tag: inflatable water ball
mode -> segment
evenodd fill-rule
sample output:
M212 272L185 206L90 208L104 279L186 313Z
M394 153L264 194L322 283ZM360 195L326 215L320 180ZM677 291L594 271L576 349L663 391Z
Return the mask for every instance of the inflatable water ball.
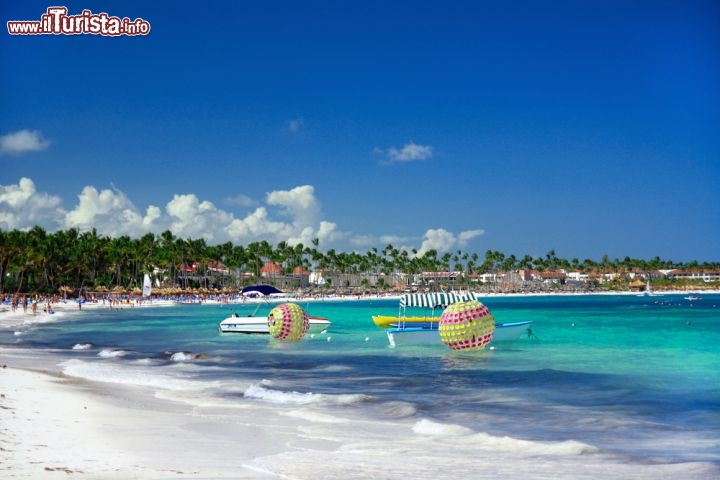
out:
M494 318L486 306L476 300L471 300L464 302L457 302L448 306L441 315L439 322L439 331L442 342L453 350L478 350L491 342L495 326Z
M296 341L302 339L307 332L309 327L309 318L306 312L299 305L291 303L285 303L273 308L268 316L268 323L269 333L275 338L292 341Z

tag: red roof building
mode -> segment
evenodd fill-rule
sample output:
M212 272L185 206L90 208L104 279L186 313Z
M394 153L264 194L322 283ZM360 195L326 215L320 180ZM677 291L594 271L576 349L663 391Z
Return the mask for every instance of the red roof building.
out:
M281 276L282 272L282 268L276 263L272 262L268 262L261 268L260 273L261 277L267 278L268 277L277 277Z

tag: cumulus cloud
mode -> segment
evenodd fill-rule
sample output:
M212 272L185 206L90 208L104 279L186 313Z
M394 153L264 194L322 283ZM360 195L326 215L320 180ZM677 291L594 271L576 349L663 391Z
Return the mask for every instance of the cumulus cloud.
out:
M328 243L332 243L348 236L344 233L339 231L335 222L321 221L317 234L317 238L318 238L320 242Z
M166 205L166 212L171 218L170 230L177 236L183 238L204 238L209 242L227 240L226 235L222 234L221 226L229 224L233 221L233 215L218 208L210 201L200 201L194 193L184 195L174 195L173 199Z
M37 151L46 149L50 145L49 141L43 140L41 131L21 130L16 132L0 136L0 154L19 154L30 151Z
M399 149L394 147L389 148L387 151L380 150L376 150L377 152L385 154L390 163L403 163L420 160L425 160L431 158L433 151L432 147L428 145L428 146L419 145L411 141Z
M235 219L227 226L226 231L231 240L244 243L253 241L266 240L275 242L279 239L286 240L292 233L290 226L285 223L271 220L265 207L259 207L252 213L241 219Z
M428 229L425 233L422 243L418 251L419 257L431 249L438 251L439 253L446 252L460 248L464 248L470 240L485 233L483 230L471 230L462 232L456 235L442 228L436 229Z
M5 185L0 185L0 228L7 230L20 229L26 229L38 225L48 228L56 228L61 226L65 213L61 207L62 201L60 197L49 195L45 193L37 192L34 182L28 178L21 178L17 184Z
M300 229L316 223L319 217L320 211L320 204L315 196L314 187L309 185L305 185L296 187L290 190L282 191L274 191L267 194L266 200L267 204L279 207L282 214L293 218L293 223Z
M115 189L106 189L98 191L94 186L86 186L78 196L78 204L64 216L64 228L77 228L81 230L87 230L94 228L105 235L114 236L124 235L137 236L147 232L152 228L154 220L160 217L158 207L148 207L147 213L144 217L122 191Z
M314 239L318 239L322 248L342 248L343 243L366 249L375 246L382 249L387 243L409 252L421 239L394 235L370 235L354 234L341 230L337 223L322 219L322 211L313 186L305 185L286 190L268 192L264 204L243 217L238 217L207 200L203 200L192 194L177 194L163 206L150 205L142 209L135 206L125 193L117 188L99 189L93 186L85 186L77 197L77 202L69 211L62 207L62 198L38 191L31 178L21 178L17 184L0 185L0 229L30 229L34 224L50 230L73 228L84 230L95 228L102 235L115 236L126 235L137 237L149 232L158 234L169 228L178 238L205 238L210 244L231 241L239 245L264 240L274 244L283 241L293 244L311 245ZM441 252L462 248L471 240L485 233L481 230L470 230L455 234L443 228L426 230L417 254L421 255L431 248Z
M471 230L461 232L458 236L458 243L461 248L466 246L469 241L479 236L484 235L485 231L481 229L477 229Z

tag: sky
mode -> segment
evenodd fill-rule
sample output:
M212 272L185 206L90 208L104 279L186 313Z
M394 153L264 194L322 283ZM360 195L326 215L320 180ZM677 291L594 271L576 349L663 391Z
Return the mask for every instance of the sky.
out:
M0 229L95 229L102 234L139 236L171 229L177 237L244 244L254 241L320 243L320 250L365 251L390 244L397 248L479 253L496 249L506 254L543 256L552 249L561 258L625 258L720 261L720 3L712 0L652 1L325 1L106 2L90 0L46 3L33 0L0 2L2 21L40 20L50 6L66 6L70 16L86 11L148 22L148 35L11 35L4 26L0 46Z

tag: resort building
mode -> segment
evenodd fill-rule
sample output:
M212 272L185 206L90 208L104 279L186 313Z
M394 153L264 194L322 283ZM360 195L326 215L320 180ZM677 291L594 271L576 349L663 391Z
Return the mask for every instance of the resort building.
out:
M700 281L708 283L713 282L720 282L720 270L672 270L667 274L667 278L677 280Z
M264 264L260 271L260 276L263 278L276 278L282 276L282 268L277 263L271 262L267 262L269 263Z

